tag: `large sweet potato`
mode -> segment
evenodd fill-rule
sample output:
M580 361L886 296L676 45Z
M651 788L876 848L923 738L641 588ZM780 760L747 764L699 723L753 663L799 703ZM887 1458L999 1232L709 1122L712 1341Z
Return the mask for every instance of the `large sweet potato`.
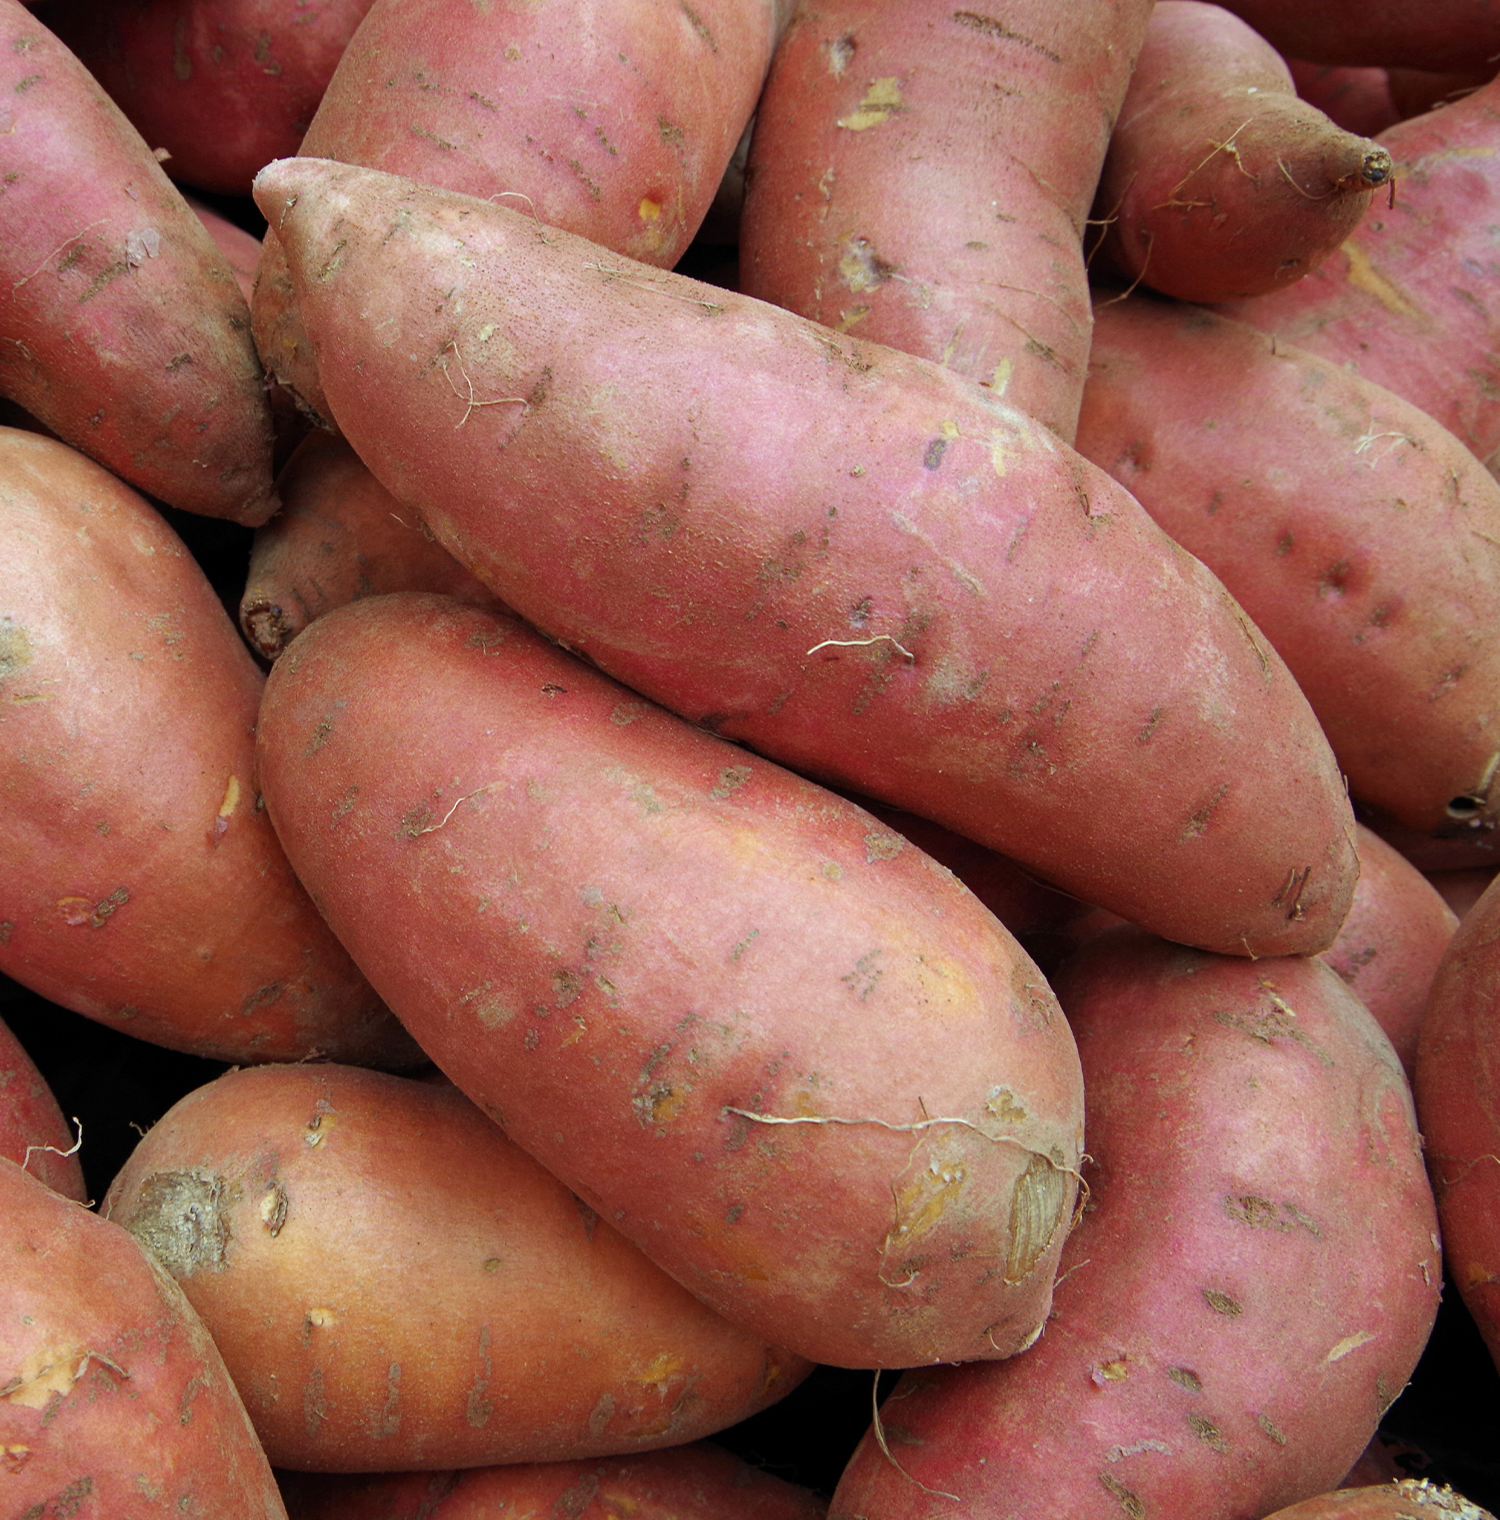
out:
M325 388L343 432L381 483L426 520L447 548L528 620L655 701L807 772L935 820L1011 856L1051 882L1175 938L1243 954L1319 950L1333 939L1353 885L1352 818L1325 741L1282 665L1216 580L1159 532L1131 498L1042 427L961 376L893 349L862 345L785 311L619 258L509 210L366 170L299 157L262 172L259 194L287 249Z

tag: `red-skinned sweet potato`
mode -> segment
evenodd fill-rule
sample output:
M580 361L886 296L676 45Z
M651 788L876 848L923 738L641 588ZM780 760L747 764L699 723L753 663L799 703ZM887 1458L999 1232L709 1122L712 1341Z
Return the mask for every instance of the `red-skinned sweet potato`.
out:
M1332 941L1353 885L1345 790L1302 696L1241 611L1202 566L1163 537L1132 499L1043 428L961 377L921 359L843 338L791 313L623 260L510 211L364 169L298 158L262 172L259 192L287 247L326 390L344 433L385 488L420 512L447 548L527 619L653 700L801 770L932 819L1009 855L1051 883L1176 938L1244 954L1317 950Z
M276 1066L233 1072L183 1098L149 1131L111 1186L103 1213L130 1231L178 1282L221 1350L271 1462L282 1468L340 1472L447 1468L503 1462L562 1461L648 1449L699 1438L749 1416L794 1388L809 1366L713 1314L582 1204L456 1090L344 1066Z
M1351 1466L1414 1367L1435 1315L1442 1277L1435 1218L1407 1085L1387 1040L1331 970L1312 959L1247 962L1186 951L1123 928L1094 942L1056 979L1085 1063L1091 1199L1065 1251L1052 1314L1038 1345L1011 1362L909 1372L882 1406L883 1445L869 1434L846 1470L829 1513L873 1520L969 1513L993 1520L1176 1520L1257 1515L1331 1488Z
M1070 1038L1041 976L1000 924L948 873L851 803L671 717L512 622L443 598L408 595L356 601L316 621L273 667L257 736L263 787L280 836L338 933L429 1055L517 1141L657 1262L722 1314L814 1360L861 1368L1012 1354L1039 1330L1072 1204L1081 1098Z
M1227 9L1199 0L1158 0L1100 175L1093 215L1103 228L1092 267L1187 301L1235 301L1277 290L1300 279L1336 249L1354 228L1393 170L1389 151L1372 141L1344 130L1296 94L1290 71L1273 48Z
M1392 1483L1336 1491L1311 1498L1267 1516L1265 1520L1495 1520L1492 1515L1450 1488L1421 1479L1403 1479Z
M0 1275L0 1478L8 1514L44 1520L179 1520L186 1514L225 1520L285 1520L285 1511L269 1467L216 1347L179 1290L124 1230L51 1191L7 1160L0 1159L0 1236L5 1242L5 1270Z
M366 165L479 197L491 197L645 263L667 267L677 262L707 211L756 102L790 0L622 0L582 7L570 0L485 0L377 0L343 59L306 134L300 153ZM254 308L255 338L266 366L314 412L331 420L298 317L283 252L272 228L265 245Z
M1085 219L1151 8L1140 0L1011 0L1000 14L925 0L822 0L803 6L780 46L755 119L741 229L740 289L842 331L940 362L975 380L1071 442L1086 368L1091 323L1083 249Z
M58 442L5 429L0 439L0 726L0 969L55 1002L149 1041L222 1059L252 1061L324 1056L380 1063L411 1061L418 1054L332 936L295 878L257 801L252 734L263 680L205 577L156 511L102 468Z
M63 2L49 12L49 23L112 97L152 149L166 149L165 171L173 178L209 191L245 195L256 172L273 159L295 154L339 60L372 0L300 0L290 7L282 0L92 0L84 5Z
M73 56L16 0L0 0L0 92L7 103L0 114L4 183L0 286L6 293L0 360L0 388L60 436L139 488L173 506L254 525L273 514L271 424L260 366L250 341L247 307L220 252L132 127Z
M1500 446L1500 306L1492 293L1499 264L1491 229L1500 219L1500 81L1455 103L1388 129L1379 138L1396 163L1394 204L1379 199L1342 248L1305 279L1288 289L1224 308L1230 314L1357 372L1412 402L1460 438L1480 459L1488 461Z
M282 1477L290 1520L490 1520L497 1514L565 1516L571 1520L733 1520L821 1520L827 1505L808 1491L749 1464L706 1442L602 1461L512 1465L448 1473L351 1477Z
M1402 118L1392 98L1388 70L1376 67L1349 67L1313 64L1289 57L1286 62L1299 96L1313 105L1344 129L1364 137L1372 137Z
M1407 402L1329 361L1197 308L1136 299L1101 305L1079 437L1080 449L1133 492L1166 532L1215 570L1283 657L1317 713L1354 795L1428 835L1477 834L1494 828L1500 796L1500 487L1456 439Z
M1322 63L1342 65L1390 65L1442 71L1465 68L1500 52L1500 9L1487 0L1347 0L1226 0L1227 8L1247 21L1283 54Z
M267 660L275 660L293 637L318 616L357 597L407 590L431 591L500 611L508 611L503 602L438 544L422 521L391 497L341 438L316 430L301 443L277 479L284 510L256 532L240 609L240 625L253 648Z
M79 1203L86 1199L76 1143L44 1078L10 1029L0 1021L0 1157L14 1163L57 1192Z

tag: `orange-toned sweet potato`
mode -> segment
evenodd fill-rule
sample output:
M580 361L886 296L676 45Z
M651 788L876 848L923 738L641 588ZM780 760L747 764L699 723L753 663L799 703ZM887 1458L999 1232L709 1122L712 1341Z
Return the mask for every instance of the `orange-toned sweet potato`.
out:
M1174 937L1242 954L1317 950L1331 942L1353 886L1348 802L1322 736L1281 664L1215 579L1155 529L1136 502L1042 427L969 381L925 360L846 338L780 309L615 257L515 212L371 171L299 157L262 172L259 193L291 256L300 305L340 427L377 478L519 614L653 700L809 773L938 821L1014 858L1047 881Z
M1428 835L1483 834L1495 827L1500 792L1500 487L1459 441L1403 399L1324 359L1197 308L1134 299L1100 308L1079 440L1082 451L1135 493L1160 526L1217 572L1287 663L1318 715L1354 796Z
M60 436L139 488L173 506L254 525L273 514L271 424L261 370L251 343L246 304L213 240L164 174L145 143L67 49L16 0L0 0L0 83L4 189L0 265L4 342L0 344L0 388Z
M1069 1242L1045 1334L1029 1352L1008 1362L908 1372L882 1407L883 1444L867 1435L834 1496L830 1514L876 1520L965 1514L992 1520L1083 1520L1255 1516L1331 1488L1349 1469L1414 1367L1435 1315L1442 1277L1434 1212L1407 1085L1387 1040L1331 970L1312 958L1248 962L1183 950L1124 928L1095 941L1056 981L1084 1060L1091 1195Z
M1071 1039L1041 976L1006 931L951 875L851 803L662 712L516 623L443 598L403 595L354 602L316 621L272 668L257 741L268 807L293 860L352 953L435 1062L517 1141L669 1272L722 1314L814 1360L861 1368L1012 1354L1041 1327L1074 1193L1081 1098Z
M0 1021L0 1156L18 1165L57 1192L81 1204L86 1196L75 1141L44 1078L10 1029Z
M1316 267L1344 241L1392 173L1391 155L1383 146L1339 127L1297 94L1290 71L1274 49L1227 9L1197 0L1158 0L1103 166L1093 213L1104 228L1093 267L1190 302L1236 301L1286 287Z
M51 10L57 32L114 99L151 148L166 150L165 172L191 185L228 194L246 194L256 172L270 160L295 153L337 64L372 0L300 0L293 6L281 0L93 0L81 5L63 0Z
M706 213L753 110L789 0L621 0L583 6L572 0L377 0L342 59L299 150L309 155L366 165L479 197L490 197L650 265L676 264ZM285 260L273 227L266 240L254 310L256 342L268 370L325 420L330 416L296 311Z
M233 1072L183 1098L150 1130L112 1185L103 1212L134 1235L176 1279L215 1339L272 1463L295 1470L362 1472L578 1459L678 1444L733 1424L789 1392L809 1369L799 1358L729 1324L688 1294L522 1151L456 1090L344 1066L276 1066Z
M282 1476L282 1487L291 1520L491 1520L495 1515L566 1516L568 1520L744 1520L821 1520L827 1505L810 1492L751 1465L708 1443L696 1443L660 1451L605 1460L515 1465L446 1473L349 1477Z
M5 1243L5 1269L0 1275L0 1483L7 1515L55 1520L177 1520L192 1514L220 1520L286 1520L270 1469L217 1349L180 1291L124 1230L57 1194L0 1158L0 1237Z
M504 612L505 604L440 546L420 518L407 512L378 482L344 440L316 430L303 440L277 479L284 510L256 531L245 589L240 602L240 625L253 648L267 660L275 660L293 637L318 616L358 597L405 590L432 591Z
M780 46L755 119L741 229L740 289L838 329L951 366L1072 441L1087 363L1090 317L1083 247L1085 219L1151 8L1144 0L1012 0L1002 8L961 8L936 0L822 0L803 6Z
M254 1061L322 1056L379 1063L410 1061L417 1052L344 953L293 875L259 803L254 773L253 731L263 680L203 574L157 512L121 482L65 445L14 430L0 432L0 858L0 969L51 1000L144 1039L219 1059Z

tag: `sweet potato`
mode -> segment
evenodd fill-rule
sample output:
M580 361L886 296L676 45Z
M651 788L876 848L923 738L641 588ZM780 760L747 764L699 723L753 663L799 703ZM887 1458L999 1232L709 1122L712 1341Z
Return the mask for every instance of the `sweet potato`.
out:
M733 1424L792 1390L809 1366L714 1315L587 1208L456 1090L345 1066L275 1066L232 1072L181 1099L144 1138L110 1188L103 1213L130 1231L175 1278L215 1339L272 1463L291 1469L360 1472L579 1459L677 1444Z
M1443 71L1467 68L1500 52L1500 9L1487 0L1339 0L1226 0L1227 7L1250 24L1284 54L1322 63L1342 65L1387 65Z
M14 1163L57 1192L77 1202L84 1202L86 1197L75 1141L47 1083L10 1029L0 1021L0 1157Z
M1199 1520L1259 1515L1331 1488L1351 1466L1416 1363L1435 1315L1442 1278L1435 1219L1407 1084L1387 1040L1331 970L1312 959L1246 962L1185 951L1124 928L1095 941L1055 982L1079 1040L1085 1075L1090 1201L1065 1250L1051 1318L1038 1344L1011 1362L909 1372L890 1395L834 1495L830 1515L882 1520L953 1513L1003 1520Z
M1042 978L1004 929L952 876L852 804L668 715L511 621L438 597L403 595L354 602L316 621L273 667L257 736L263 787L280 836L344 942L436 1063L524 1147L691 1291L729 1318L814 1360L863 1368L1013 1353L1041 1326L1074 1192L1081 1098L1071 1040Z
M1151 8L1144 0L1013 0L1001 11L960 9L936 0L820 0L803 6L780 46L755 118L741 231L740 289L837 329L940 362L988 387L1071 442L1087 363L1090 317L1083 249L1084 222Z
M1131 498L1040 426L962 377L913 356L855 342L787 312L618 258L512 211L370 171L299 157L262 172L259 194L288 251L325 389L344 433L383 486L422 515L444 545L523 616L654 701L818 777L933 819L1012 857L1050 883L1177 938L1239 953L1317 950L1331 942L1353 886L1348 804L1322 735L1281 664L1214 578L1160 533Z
M1429 836L1489 833L1500 804L1500 488L1457 440L1406 401L1331 362L1199 309L1134 300L1101 306L1079 438L1081 450L1131 490L1164 529L1217 572L1291 668L1323 726L1354 796Z
M15 430L0 432L0 733L0 969L54 1002L147 1040L224 1060L253 1061L327 1056L380 1063L412 1061L418 1054L333 937L293 875L257 799L252 735L263 681L207 580L158 513L120 481L63 444Z
M243 195L264 163L296 152L332 74L372 0L321 0L289 6L282 0L91 0L84 5L62 2L48 15L58 34L97 79L152 148L166 150L165 169L171 177L208 191Z
M1470 1502L1452 1489L1421 1479L1404 1479L1397 1482L1327 1493L1277 1511L1265 1520L1495 1520L1491 1513Z
M498 1514L566 1516L570 1520L718 1520L821 1520L827 1506L813 1494L705 1442L603 1461L513 1465L449 1473L324 1478L283 1475L282 1486L291 1520L490 1520Z
M7 301L0 355L0 389L66 440L136 486L173 506L254 525L270 517L276 506L271 479L271 425L260 367L250 341L247 308L220 253L133 128L73 56L16 0L0 0L0 75L4 234L0 241L0 284Z
M1273 48L1228 10L1196 0L1158 0L1102 169L1093 214L1104 228L1092 266L1184 300L1202 302L1239 300L1277 290L1300 279L1345 241L1393 170L1389 151L1369 139L1344 130L1297 95L1289 69Z
M1291 288L1226 308L1228 313L1349 368L1409 400L1459 437L1483 461L1500 449L1500 304L1492 293L1499 263L1491 228L1500 222L1500 84L1499 80L1449 106L1391 127L1379 137L1395 162L1398 188L1393 204L1378 200L1340 251Z
M275 660L293 637L318 616L358 597L404 590L432 591L501 611L508 610L498 597L453 559L418 518L406 515L342 439L316 430L301 443L277 479L284 510L256 532L240 609L240 625L253 648L267 660Z
M196 1514L218 1520L286 1520L274 1479L219 1353L180 1291L124 1230L51 1191L11 1162L0 1158L0 1236L5 1242L5 1271L0 1276L0 1476L8 1515L51 1520L174 1520Z
M479 197L491 197L643 262L668 268L678 261L706 212L753 110L789 0L623 0L581 6L572 0L377 0L337 69L299 152L366 165ZM269 371L325 420L330 417L293 303L285 261L273 227L265 242L254 313L256 343Z
M1388 70L1376 67L1350 67L1313 64L1289 57L1286 62L1300 97L1315 106L1339 126L1363 137L1372 137L1402 118L1393 100Z

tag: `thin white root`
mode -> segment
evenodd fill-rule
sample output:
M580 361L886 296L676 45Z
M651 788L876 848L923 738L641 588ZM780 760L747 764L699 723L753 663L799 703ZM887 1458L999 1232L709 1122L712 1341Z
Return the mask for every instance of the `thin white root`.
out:
M918 1480L905 1470L890 1451L883 1429L878 1402L878 1386L880 1374L878 1370L873 1374L872 1393L872 1429L881 1452L896 1470L905 1478L927 1493L961 1503L960 1496L932 1488Z
M827 639L813 646L804 653L808 656L826 647L834 646L841 647L869 646L882 641L890 642L906 659L915 662L916 656L891 635L883 634L865 639L847 640Z
M585 264L584 268L595 270L613 280L619 280L634 287L699 306L713 316L726 310L723 304L692 297L667 289L649 280L633 276L631 270L600 264Z
M29 274L13 284L13 292L18 290L46 268L46 266L72 244L83 237L94 228L104 224L107 218L100 218L73 235L62 243L51 253Z
M525 398L514 396L499 397L488 400L476 400L472 381L464 365L456 340L451 340L447 347L453 350L461 374L467 388L467 397L454 384L445 359L443 363L444 372L456 396L467 401L464 416L455 425L455 430L462 427L476 408L501 404L519 404L524 412L529 411L530 402Z
M536 211L534 202L531 196L523 192L513 191L503 191L486 198L491 202L508 197L517 197L526 201L536 227L539 238L546 246L556 246L556 239L547 237L543 226Z
M64 1151L50 1145L27 1145L21 1166L24 1171L27 1167L33 1153L50 1153L63 1158L72 1157L80 1151L82 1143L82 1127L80 1119L76 1116L72 1116L72 1123L76 1127L77 1137L72 1146Z
M436 823L415 831L411 836L413 838L439 830L447 823L462 804L488 790L490 783L486 783L468 794L456 800L442 819Z

